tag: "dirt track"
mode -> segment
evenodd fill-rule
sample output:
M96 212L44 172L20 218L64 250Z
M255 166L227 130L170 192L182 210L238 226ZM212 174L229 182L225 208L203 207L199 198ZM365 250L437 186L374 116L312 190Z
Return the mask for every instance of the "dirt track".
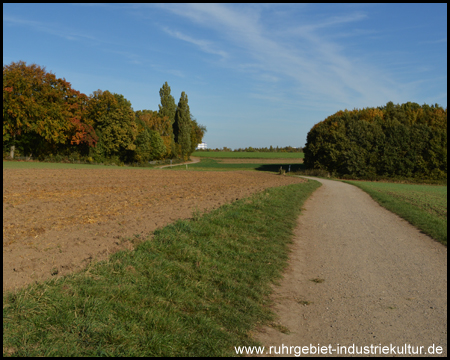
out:
M289 266L280 286L274 286L275 311L279 317L279 323L290 330L290 334L285 334L272 327L263 328L253 336L267 347L276 346L342 345L349 346L392 345L401 347L407 344L424 347L425 351L432 345L443 346L445 356L447 352L447 248L422 233L404 220L381 207L361 190L351 185L329 180L319 180L323 185L305 202L303 214L299 218ZM314 283L310 279L325 279L320 283Z

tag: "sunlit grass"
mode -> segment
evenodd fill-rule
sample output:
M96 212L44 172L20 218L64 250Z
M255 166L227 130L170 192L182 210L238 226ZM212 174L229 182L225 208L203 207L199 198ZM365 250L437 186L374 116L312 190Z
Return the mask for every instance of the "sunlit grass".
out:
M411 223L430 236L446 245L447 243L447 186L406 184L379 182L351 181L344 181L359 187L365 191L378 202L389 210L397 214Z
M204 158L199 163L189 164L186 168L186 165L176 166L169 168L165 168L171 170L181 170L185 169L189 170L220 171L231 171L254 170L270 172L278 172L280 167L287 171L289 168L289 164L267 164L257 163L251 164L247 163L239 164L226 163L222 163L214 159ZM302 164L290 164L291 172L297 171L305 166Z

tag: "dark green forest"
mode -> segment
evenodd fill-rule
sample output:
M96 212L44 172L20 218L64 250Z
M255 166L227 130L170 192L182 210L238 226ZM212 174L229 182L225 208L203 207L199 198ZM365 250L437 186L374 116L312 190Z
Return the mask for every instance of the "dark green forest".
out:
M410 102L400 105L389 102L383 107L339 111L313 126L307 136L307 142L304 149L305 157L305 167L309 169L320 169L325 170L335 176L347 178L375 180L381 178L410 178L438 180L447 178L447 110L437 104L429 106Z
M3 158L31 157L38 160L73 161L104 163L127 163L142 164L157 160L170 159L186 160L202 140L207 128L199 124L190 112L187 95L183 91L177 105L167 82L160 89L161 102L158 111L146 110L134 111L131 103L123 95L99 90L88 96L72 88L70 83L46 71L44 67L19 61L3 66Z

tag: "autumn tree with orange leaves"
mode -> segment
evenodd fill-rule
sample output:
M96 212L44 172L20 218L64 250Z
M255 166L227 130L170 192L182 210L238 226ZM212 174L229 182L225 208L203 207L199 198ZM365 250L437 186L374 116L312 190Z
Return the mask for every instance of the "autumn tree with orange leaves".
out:
M56 78L56 76L36 64L28 65L22 61L3 66L3 141L11 147L10 155L13 159L16 146L19 145L23 151L37 155L41 153L50 153L55 152L63 145L73 144L77 145L84 144L88 146L94 146L97 141L97 137L92 122L84 116L88 100L87 96L71 88L71 84L64 79Z

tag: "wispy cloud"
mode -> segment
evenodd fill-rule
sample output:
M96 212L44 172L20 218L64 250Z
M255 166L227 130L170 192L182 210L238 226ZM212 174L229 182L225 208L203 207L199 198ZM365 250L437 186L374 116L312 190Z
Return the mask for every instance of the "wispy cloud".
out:
M56 24L51 24L28 20L12 16L7 16L3 15L3 23L7 25L24 26L31 28L36 31L45 32L45 33L60 37L70 41L79 40L86 40L99 41L91 35L68 29L63 26Z
M215 45L211 42L206 40L195 39L178 31L174 31L169 29L165 27L162 29L168 34L174 37L187 42L195 45L200 48L204 52L216 55L220 55L221 57L226 58L228 57L228 54L224 51L216 49Z
M367 19L369 14L359 11L343 15L336 15L299 26L290 26L288 21L283 29L273 31L266 25L260 11L241 5L237 7L221 4L191 4L193 5L162 6L168 11L216 33L222 38L227 39L234 50L238 49L247 53L260 64L262 72L275 73L282 77L295 79L294 91L300 96L298 101L306 103L316 100L320 97L349 106L371 106L380 105L391 99L403 99L409 97L410 92L394 80L395 76L382 64L369 61L355 58L348 53L344 42L338 42L339 37L336 37L338 27L351 23L356 24ZM245 58L232 52L230 58ZM231 64L232 67L239 68L239 64ZM371 33L366 28L362 33Z
M285 29L272 33L261 19L261 11L243 6L233 7L222 4L193 4L191 5L167 5L163 8L196 24L217 32L219 36L228 40L233 48L240 49L256 60L262 72L275 73L282 77L294 79L297 93L303 96L298 100L307 102L322 97L352 106L352 104L381 104L388 99L399 99L401 89L383 69L374 64L369 64L345 55L345 47L340 43L334 42L326 35L328 30L347 23L355 23L365 19L369 16L361 11L339 16L333 16L313 23ZM239 64L230 65L239 69ZM292 46L292 42L297 42L298 46Z
M297 33L301 35L307 32L312 32L321 29L333 27L333 26L346 24L352 22L357 22L363 20L367 18L367 14L360 12L356 12L354 13L348 14L341 16L333 16L316 23L304 25L290 29L290 33Z
M432 40L426 41L422 41L417 44L419 44L423 45L424 44L434 44L447 43L447 38L443 38L441 39Z
M4 15L3 20L4 24L14 26L21 26L30 28L34 32L41 32L70 41L75 41L90 44L104 52L117 54L127 59L130 64L139 65L144 62L137 54L127 51L120 51L115 49L123 45L112 41L100 39L92 35L71 29L62 24L52 23L45 23L37 21L33 21L17 17ZM114 48L107 48L113 44Z

